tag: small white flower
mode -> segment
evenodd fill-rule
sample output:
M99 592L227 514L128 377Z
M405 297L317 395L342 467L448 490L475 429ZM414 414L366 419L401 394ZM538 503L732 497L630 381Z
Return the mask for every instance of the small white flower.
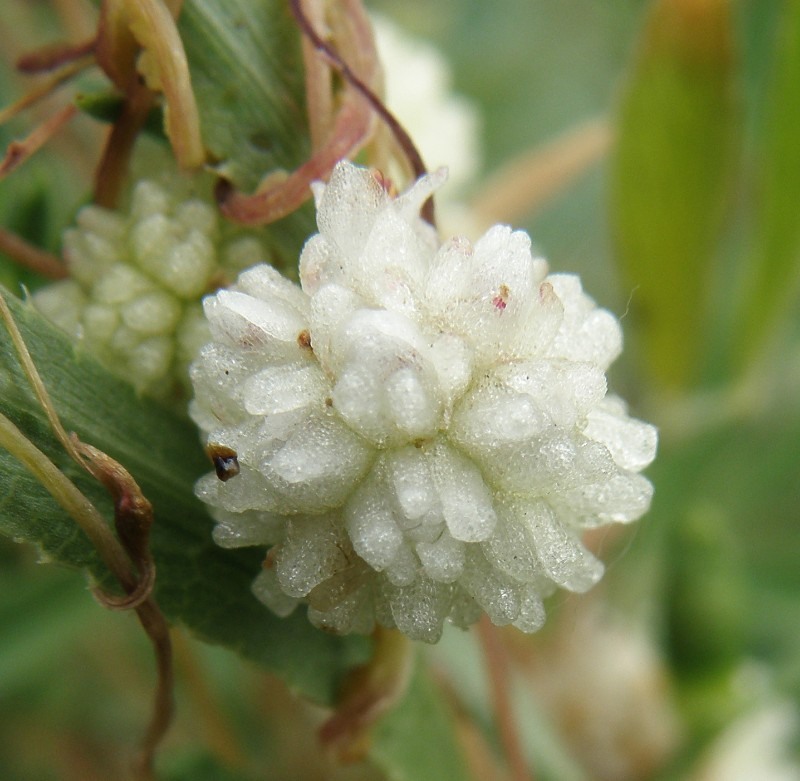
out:
M413 138L426 162L436 166L447 160L450 173L449 188L453 193L458 188L469 183L476 173L480 162L480 119L477 105L464 96L453 91L451 66L440 51L430 42L412 35L389 19L379 14L371 14L377 47L384 70L386 104ZM389 171L390 179L395 172Z
M281 616L307 602L312 623L340 632L369 632L376 623L397 628L413 638L436 642L445 620L467 627L485 611L494 622L534 632L544 621L543 598L558 586L584 592L602 576L603 566L580 542L582 529L636 519L647 510L653 488L638 472L654 458L656 429L629 417L621 400L606 396L605 371L621 349L621 334L617 320L586 297L576 276L548 275L545 261L531 256L529 236L499 225L473 245L459 237L440 245L433 229L418 217L420 205L446 178L444 170L423 178L405 194L393 200L368 171L342 161L326 185L315 185L319 232L307 242L300 260L301 289L264 264L242 274L236 286L204 301L213 338L190 370L196 394L191 413L212 446L236 451L241 473L223 482L212 473L199 481L198 495L214 508L216 541L223 546L271 545L265 568L254 583L255 594Z
M37 291L33 302L48 318L95 354L108 368L148 395L167 398L188 386L188 365L210 336L199 299L242 270L266 259L260 241L220 222L210 196L199 191L211 189L182 180L176 172L171 179L138 181L133 190L128 210L116 212L93 205L84 207L77 216L77 225L64 233L63 247L71 278Z

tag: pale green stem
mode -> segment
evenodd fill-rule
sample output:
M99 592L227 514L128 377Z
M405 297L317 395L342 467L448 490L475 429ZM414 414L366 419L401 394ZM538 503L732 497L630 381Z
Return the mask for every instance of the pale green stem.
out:
M124 585L134 587L135 579L123 549L96 508L47 456L40 450L4 415L0 412L0 445L21 462L34 476L55 500L75 521L88 537L109 569Z

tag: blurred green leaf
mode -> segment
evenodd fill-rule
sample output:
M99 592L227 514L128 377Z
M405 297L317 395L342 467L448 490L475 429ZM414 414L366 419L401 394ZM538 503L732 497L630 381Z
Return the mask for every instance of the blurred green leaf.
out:
M74 101L79 109L95 119L103 122L112 123L117 120L123 108L124 101L121 95L111 90L79 91L75 96ZM164 128L163 110L159 106L152 109L148 115L143 127L143 131L161 140L166 140Z
M686 385L691 379L703 347L703 330L709 275L721 216L730 192L732 145L737 133L731 3L727 0L656 0L647 19L636 59L619 107L617 136L610 174L610 209L618 263L625 286L632 290L631 331L640 334L644 356L655 381L674 388Z
M376 727L370 756L392 781L464 781L468 776L466 766L454 734L453 716L445 708L430 674L418 661L407 695Z
M749 259L747 283L743 291L742 312L736 331L735 341L742 356L750 359L784 316L800 289L800 216L797 211L800 200L800 46L800 0L785 0L782 17L776 28L775 54L771 85L762 117L763 144L760 153L757 184L756 221L753 251Z
M260 567L263 551L224 551L213 544L210 533L212 522L193 494L194 480L209 468L192 425L153 403L136 397L131 388L107 373L27 305L5 295L66 429L111 455L128 468L154 506L156 519L151 539L158 570L157 600L170 620L185 624L202 638L231 648L273 671L304 694L325 703L332 700L343 671L365 655L365 642L360 638L336 638L314 629L300 612L286 620L278 619L251 595L250 583ZM0 451L0 534L37 544L48 558L89 569L102 578L105 573L87 540L26 469L5 451ZM0 329L0 410L61 468L110 519L112 515L107 495L68 460L56 441L18 363L5 328Z

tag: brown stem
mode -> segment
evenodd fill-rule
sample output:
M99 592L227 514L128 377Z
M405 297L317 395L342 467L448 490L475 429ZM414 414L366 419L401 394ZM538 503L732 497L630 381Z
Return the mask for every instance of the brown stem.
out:
M145 735L141 742L139 754L134 761L134 771L141 781L150 781L155 778L153 771L154 760L157 749L170 725L174 711L173 691L174 687L174 674L172 662L172 649L168 625L165 618L152 598L148 598L143 604L136 608L137 618L152 644L157 666L157 682L151 718Z
M67 278L69 274L67 267L58 256L52 254L35 246L16 234L0 227L0 251L8 255L19 265L45 277L55 280Z
M248 225L259 225L274 221L289 214L300 206L310 194L309 183L329 174L336 163L351 152L368 133L369 120L368 111L361 98L352 91L345 99L337 115L330 142L326 145L301 166L274 185L268 181L261 184L264 188L252 195L245 195L234 190L229 183L222 181L217 185L216 196L223 214L234 221Z
M290 0L290 6L297 23L304 35L309 39L320 54L342 75L346 82L360 93L389 128L406 156L414 172L415 177L419 178L428 172L420 153L409 134L383 102L365 82L359 77L330 45L319 36L303 10L301 0ZM435 225L434 205L432 195L423 206L422 215L430 224Z
M115 208L128 173L129 163L138 134L147 119L148 114L154 103L154 95L147 87L136 81L129 90L120 115L108 135L101 159L95 172L94 202L100 206L111 209Z
M77 113L77 108L72 105L67 105L49 117L39 125L26 137L21 141L14 141L9 144L5 155L0 164L0 181L19 167L37 151Z
M530 772L524 754L513 712L510 691L509 669L508 658L497 629L486 615L483 615L478 625L478 632L485 658L489 677L492 702L499 734L514 781L534 781Z
M51 71L80 59L93 52L96 41L94 37L80 44L57 43L23 55L17 59L16 67L21 73L33 74Z
M366 664L351 671L345 683L343 694L330 718L320 726L319 736L322 743L344 761L360 759L366 751L370 732L375 723L405 695L412 672L414 657L414 649L410 640L398 630L379 627L373 632L373 649L371 658Z

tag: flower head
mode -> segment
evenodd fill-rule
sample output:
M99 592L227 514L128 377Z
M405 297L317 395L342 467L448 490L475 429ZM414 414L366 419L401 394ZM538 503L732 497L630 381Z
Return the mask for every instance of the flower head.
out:
M48 318L88 348L108 368L146 394L166 398L188 386L188 365L209 336L200 301L203 296L243 269L265 260L264 250L257 238L222 224L204 186L181 178L176 172L169 178L140 180L133 189L128 210L116 211L89 204L78 213L76 226L65 231L63 245L71 279L44 288L34 296L35 304Z
M306 243L300 261L301 289L264 264L242 274L236 286L204 301L213 340L203 348L191 372L196 394L191 413L213 446L236 451L241 473L223 482L212 473L199 481L198 494L213 508L219 545L271 545L264 569L254 583L255 594L280 615L306 602L312 623L340 632L368 632L376 622L429 642L438 640L445 619L464 627L486 612L493 622L534 632L544 621L543 597L558 587L584 592L602 576L603 566L580 542L582 529L636 519L648 509L652 485L637 473L654 458L655 428L629 417L621 400L606 395L605 371L621 349L617 320L586 297L576 276L548 275L545 261L532 256L528 235L497 225L473 245L461 237L440 244L433 229L418 217L420 204L446 179L444 170L420 179L408 192L393 200L370 172L342 161L326 185L315 185L319 232Z

